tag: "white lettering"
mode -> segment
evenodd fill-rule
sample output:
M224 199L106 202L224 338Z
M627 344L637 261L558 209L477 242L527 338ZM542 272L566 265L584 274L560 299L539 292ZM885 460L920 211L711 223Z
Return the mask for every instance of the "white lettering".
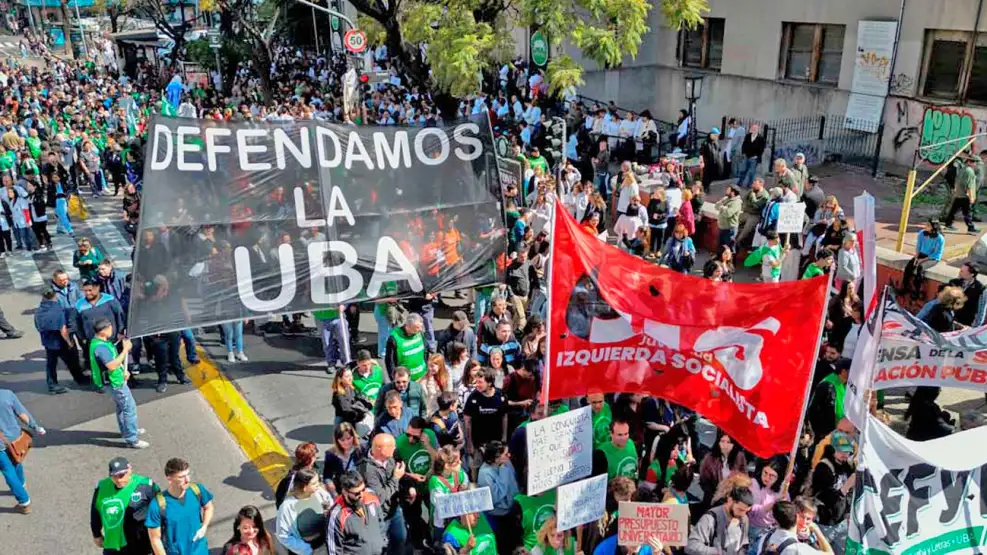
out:
M347 222L351 226L355 225L355 219L339 187L333 186L330 194L329 205L327 211L327 217L328 225L330 228L337 217L343 217Z
M423 285L417 271L412 263L402 251L396 241L388 236L381 236L379 240L376 254L375 269L367 288L368 296L373 298L378 296L382 285L387 282L396 281L407 281L414 292L419 293L423 291ZM396 272L388 272L391 257L395 260L400 269Z
M167 169L171 162L173 154L173 144L171 130L165 125L155 124L153 136L154 136L152 152L151 167L152 170L160 170ZM159 151L159 144L163 144L165 153L163 160L157 160L157 154Z
M180 171L203 171L203 164L196 162L186 162L185 155L186 152L195 153L200 152L201 149L199 145L195 143L186 142L186 137L190 136L195 137L199 136L199 128L194 126L178 126L176 130L177 140L177 169Z
M301 127L299 130L300 147L296 146L292 141L285 129L279 128L274 129L273 134L277 167L283 170L286 166L286 158L285 154L286 150L291 153L294 159L304 168L311 168L312 164L311 151L309 141L308 127Z
M205 130L205 143L208 171L216 171L218 166L217 161L217 153L230 153L232 148L228 145L216 144L216 137L228 137L232 135L232 130L228 128L218 127L207 127Z
M308 244L308 254L311 279L311 295L313 303L320 304L337 305L357 296L363 286L363 279L360 273L353 268L358 262L358 254L353 246L348 243L340 241L318 241ZM327 281L336 276L347 278L348 285L343 291L330 294L327 290ZM328 252L342 253L343 260L341 264L327 265Z
M455 155L461 160L468 162L472 161L478 158L482 155L482 143L477 137L464 134L468 131L475 135L480 133L479 125L473 123L467 123L456 127L453 133L454 140L460 145L472 147L472 151L467 153L462 148L458 147L454 149Z
M374 170L374 166L371 158L362 142L359 132L351 131L347 143L345 165L345 169L352 169L354 162L359 161L364 163L368 170Z
M268 136L268 130L262 129L238 129L236 135L240 168L245 171L269 171L272 167L271 162L250 162L249 157L250 153L265 154L268 150L268 146L261 144L248 144L248 139L253 137L264 138Z
M342 158L342 150L339 138L336 134L329 129L324 127L316 127L316 142L319 159L319 165L324 168L334 168L339 166ZM324 139L329 140L332 144L332 150L333 156L330 160L326 156L326 147Z
M447 135L441 129L433 128L424 128L415 136L414 145L415 153L421 163L425 165L432 166L440 165L448 159L449 151L449 144ZM439 148L439 151L435 157L431 157L424 149L424 142L429 135L436 137Z
M403 165L406 168L410 168L412 163L408 135L406 131L401 130L395 133L393 148L388 143L386 134L382 132L376 132L373 134L374 146L377 156L377 164L379 168L389 167L393 169L397 169Z
M293 192L297 226L304 228L318 228L326 225L326 219L321 219L308 220L305 212L304 203L304 192L302 187L295 187Z
M271 300L258 299L253 289L253 278L251 269L250 252L246 247L237 247L234 252L234 256L238 293L241 301L245 307L253 311L265 313L275 312L287 306L295 296L297 279L296 281L293 253L293 247L289 244L281 244L278 248L278 256L280 264L281 284L281 290L277 297Z

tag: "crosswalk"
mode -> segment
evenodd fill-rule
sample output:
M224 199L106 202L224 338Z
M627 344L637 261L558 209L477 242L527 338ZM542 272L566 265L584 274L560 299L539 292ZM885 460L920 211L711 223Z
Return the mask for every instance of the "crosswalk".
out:
M53 251L42 251L29 255L18 251L0 261L0 291L16 290L39 293L50 280L54 271L61 268L68 272L71 279L79 279L79 271L72 266L73 255L77 249L77 240L83 237L89 238L93 245L122 272L129 273L132 269L131 254L133 244L125 230L120 216L122 196L94 199L84 194L89 216L85 221L72 221L74 235L56 234L56 220L53 211L49 210L48 230L52 237Z
M20 48L19 37L4 36L0 36L0 57L8 57L16 55L20 55Z

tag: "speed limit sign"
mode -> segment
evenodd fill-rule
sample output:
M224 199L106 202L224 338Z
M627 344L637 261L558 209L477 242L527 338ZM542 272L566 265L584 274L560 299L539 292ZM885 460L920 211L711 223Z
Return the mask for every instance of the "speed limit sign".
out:
M367 49L367 38L364 32L356 29L351 29L344 34L343 43L347 50L353 53L360 53Z

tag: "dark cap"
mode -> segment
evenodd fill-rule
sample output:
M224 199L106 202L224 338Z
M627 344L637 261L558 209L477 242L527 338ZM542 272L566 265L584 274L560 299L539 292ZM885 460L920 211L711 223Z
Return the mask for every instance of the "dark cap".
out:
M358 362L361 361L372 360L372 357L369 351L370 350L362 349L356 352L356 359Z
M452 318L453 322L468 322L468 317L465 311L458 310L453 313Z
M130 470L130 463L126 458L122 457L116 457L109 462L108 469L108 474L111 476L124 473Z
M734 192L738 194L742 194L742 189L740 185L736 183L728 184L728 188L733 190Z

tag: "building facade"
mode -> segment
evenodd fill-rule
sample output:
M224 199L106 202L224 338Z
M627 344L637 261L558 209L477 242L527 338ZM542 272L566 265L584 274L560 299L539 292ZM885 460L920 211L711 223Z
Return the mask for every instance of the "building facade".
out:
M650 109L656 118L674 122L680 109L687 108L683 77L700 72L704 76L702 96L696 104L699 129L706 130L733 116L765 122L824 115L846 117L856 73L865 65L858 54L858 30L861 22L901 20L894 67L887 56L864 69L884 69L889 96L875 100L873 123L883 122L880 158L904 165L910 164L917 146L987 131L987 12L982 0L709 0L710 11L704 25L693 31L677 31L664 25L659 9L651 10L648 33L636 59L626 59L620 68L605 70L584 59L586 83L579 92L633 110ZM955 152L956 144L922 150L920 158L929 164L943 161ZM976 151L987 149L987 140L979 138Z

